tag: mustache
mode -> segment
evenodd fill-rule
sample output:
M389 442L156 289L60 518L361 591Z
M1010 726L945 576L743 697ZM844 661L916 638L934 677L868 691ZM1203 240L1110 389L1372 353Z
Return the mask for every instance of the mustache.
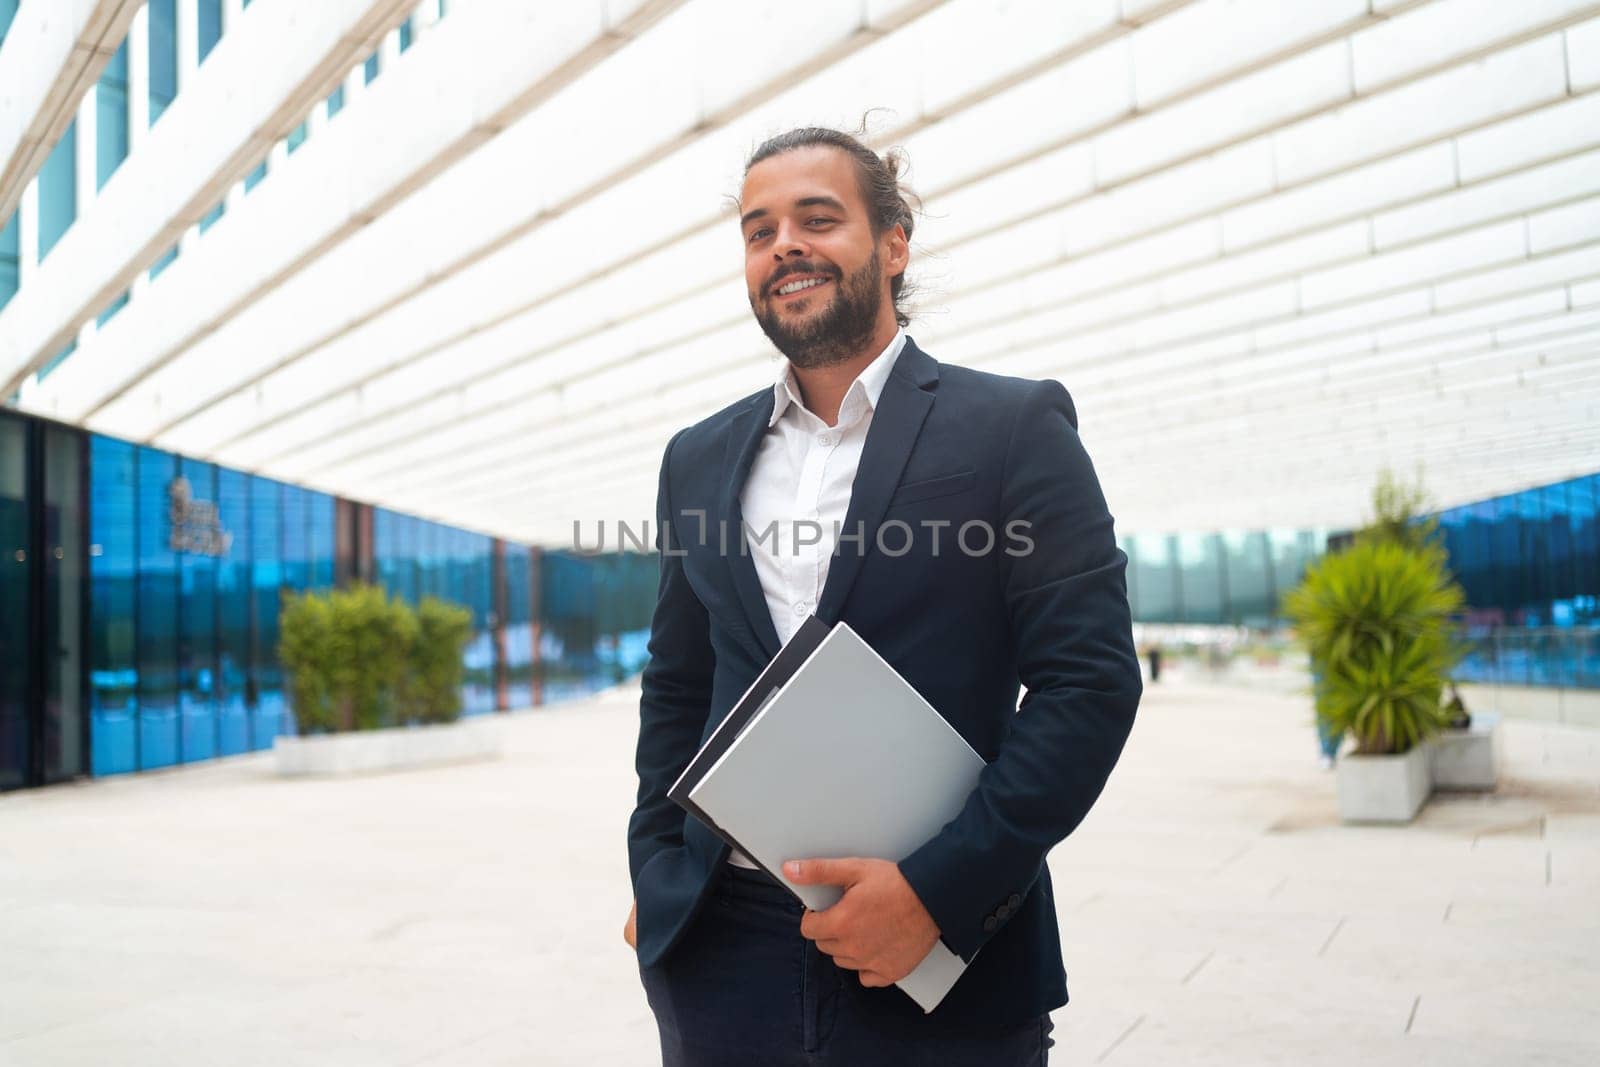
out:
M836 269L805 263L787 264L778 270L769 280L764 288L764 295L770 296L775 289L787 279L796 275L805 275L809 274L824 275L836 281L842 274Z

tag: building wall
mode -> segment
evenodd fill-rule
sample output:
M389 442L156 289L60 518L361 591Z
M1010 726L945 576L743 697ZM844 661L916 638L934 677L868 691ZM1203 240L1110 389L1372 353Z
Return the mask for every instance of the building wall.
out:
M1134 534L1118 539L1129 560L1127 573L1130 603L1134 620L1143 623L1210 624L1269 628L1279 623L1281 595L1299 583L1306 567L1326 551L1327 530L1278 528L1268 530L1191 533Z
M397 512L343 502L324 493L18 414L0 412L0 789L165 767L270 747L276 736L296 731L277 650L281 596L286 592L325 589L362 572L412 605L429 595L462 605L472 613L473 634L464 651L463 714L471 715L540 704L592 692L642 669L658 571L655 557L636 553L592 557L537 549ZM358 559L352 529L370 521L370 560Z
M1442 511L1438 515L1441 535L1450 555L1451 566L1467 597L1466 635L1471 649L1458 674L1462 680L1500 685L1600 689L1600 473L1549 484Z

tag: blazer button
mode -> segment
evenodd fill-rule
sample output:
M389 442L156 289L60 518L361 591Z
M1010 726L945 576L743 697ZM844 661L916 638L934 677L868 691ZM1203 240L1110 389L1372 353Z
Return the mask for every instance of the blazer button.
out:
M992 933L998 928L998 919L993 915L984 918L983 928L986 933Z
M999 920L1004 921L1010 917L1011 913L1011 909L1005 905L1002 905L997 909L996 916Z
M1007 903L1010 909L1014 912L1019 908L1022 902L1022 897L1018 894L1013 893L1010 897Z

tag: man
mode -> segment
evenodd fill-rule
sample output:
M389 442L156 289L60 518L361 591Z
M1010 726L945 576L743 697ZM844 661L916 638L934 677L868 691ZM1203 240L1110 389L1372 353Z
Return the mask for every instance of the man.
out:
M740 205L747 285L754 315L787 362L777 383L676 434L663 455L656 515L663 567L642 687L638 802L627 832L635 902L625 930L658 1023L666 1065L918 1064L1002 1066L1045 1063L1051 1010L1067 1001L1046 853L1088 813L1123 748L1142 691L1123 578L1125 565L1067 393L1059 384L1001 377L938 363L907 338L900 308L913 221L893 165L839 131L800 128L765 142L747 164ZM808 615L850 624L960 732L988 764L960 815L908 857L788 857L786 878L845 887L841 901L823 912L805 912L789 893L667 799L667 789L764 666ZM971 965L942 1004L927 1016L894 986L941 940Z

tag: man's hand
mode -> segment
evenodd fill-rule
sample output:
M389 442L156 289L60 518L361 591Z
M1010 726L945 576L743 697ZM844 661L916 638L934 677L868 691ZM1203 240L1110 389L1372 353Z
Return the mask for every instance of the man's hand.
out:
M630 947L637 951L636 921L637 915L637 903L635 899L623 930L623 938Z
M811 940L839 966L860 972L862 986L885 987L908 975L926 957L938 939L940 930L896 865L888 860L848 858L790 861L784 865L784 876L798 884L824 884L844 887L844 897L824 911L807 911L801 922L801 935Z

